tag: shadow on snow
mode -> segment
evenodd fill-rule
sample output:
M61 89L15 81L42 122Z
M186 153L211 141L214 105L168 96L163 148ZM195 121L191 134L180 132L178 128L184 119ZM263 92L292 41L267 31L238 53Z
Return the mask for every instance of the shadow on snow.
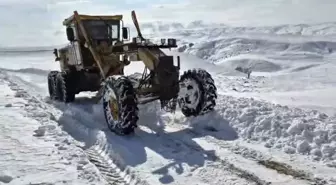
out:
M139 125L144 127L137 128L134 135L124 136L119 136L114 134L107 128L104 117L101 104L94 104L95 99L85 98L77 98L76 102L68 104L56 103L52 103L63 112L58 121L65 131L69 133L73 138L85 144L84 149L89 148L97 143L98 140L102 138L113 148L113 152L119 156L123 166L128 166L135 167L140 165L144 165L148 160L151 165L145 169L151 168L151 173L159 176L159 181L164 184L168 184L175 181L171 173L182 174L185 172L185 166L196 167L200 167L204 166L206 161L212 161L216 160L215 151L209 151L204 149L196 142L192 139L199 137L203 137L209 135L221 140L234 140L238 138L237 134L232 127L230 127L228 121L223 119L218 112L214 111L206 115L194 118L189 118L174 124L180 125L181 129L172 130L167 131L166 127L171 123L179 120L174 119L175 115L168 113L162 113L159 109L155 108L156 104L154 103L139 106ZM166 164L160 160L162 158L172 162ZM191 127L185 126L190 125Z

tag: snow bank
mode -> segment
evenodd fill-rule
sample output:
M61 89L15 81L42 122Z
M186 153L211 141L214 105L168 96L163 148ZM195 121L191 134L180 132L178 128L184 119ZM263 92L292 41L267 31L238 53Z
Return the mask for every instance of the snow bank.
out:
M292 154L296 153L310 156L315 160L320 160L325 162L330 166L336 167L336 118L331 118L324 114L316 111L306 111L299 109L282 106L246 98L236 98L228 96L224 96L219 102L217 108L217 112L227 120L233 128L235 128L241 137L248 140L266 143L264 147L282 149L285 153Z

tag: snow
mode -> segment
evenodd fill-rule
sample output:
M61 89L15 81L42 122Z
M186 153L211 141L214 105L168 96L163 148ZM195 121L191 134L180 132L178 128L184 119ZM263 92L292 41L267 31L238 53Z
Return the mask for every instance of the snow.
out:
M0 52L0 119L0 182L12 184L46 183L55 184L163 184L276 184L280 185L303 184L336 184L336 104L333 100L336 90L335 59L335 23L329 23L290 25L282 25L263 27L235 27L224 25L196 22L187 28L179 24L154 26L150 24L144 28L156 30L155 36L178 37L180 47L174 51L164 51L168 54L181 56L181 65L182 71L192 68L204 68L211 73L218 89L218 99L215 111L203 116L187 118L178 110L174 113L163 112L157 102L139 106L140 113L139 126L132 136L117 136L108 129L104 118L101 103L92 97L93 93L84 92L77 96L75 102L67 104L49 101L46 77L49 71L59 68L59 64L54 61L52 51L24 52ZM143 63L135 62L126 68L126 74L143 71ZM238 67L252 68L251 78L247 79L245 74L234 69ZM165 28L172 27L183 30L164 32Z
M62 146L64 147L73 145L74 144L64 142L68 136L56 126L56 122L50 121L48 115L31 106L29 102L33 99L25 99L26 94L18 89L18 91L11 90L12 85L3 79L1 75L0 88L2 89L0 99L1 108L0 115L0 123L1 131L0 138L1 142L0 157L0 182L12 184L35 184L39 183L60 184L68 183L71 184L84 184L92 182L98 183L99 180L93 167L88 165L87 169L77 170L76 165L79 159L85 157L81 151L75 148L62 151L56 146ZM39 121L32 117L38 117ZM23 109L30 110L29 113Z
M291 27L312 30L318 27L319 29L330 28L331 23L323 23L316 25L283 25L275 27L232 27L224 26L212 28L208 27L195 30L164 32L160 33L161 35L175 37L179 39L180 48L176 49L183 54L190 54L204 59L205 63L211 63L212 68L218 68L212 71L216 72L217 81L221 89L220 93L242 97L252 97L267 100L272 102L304 108L316 109L332 116L335 112L336 103L330 100L335 89L335 81L336 77L334 72L335 68L335 34L333 31L327 32L302 32L298 33ZM252 68L252 76L249 80L245 78L246 74L235 72L236 67ZM285 33L278 30L289 30Z

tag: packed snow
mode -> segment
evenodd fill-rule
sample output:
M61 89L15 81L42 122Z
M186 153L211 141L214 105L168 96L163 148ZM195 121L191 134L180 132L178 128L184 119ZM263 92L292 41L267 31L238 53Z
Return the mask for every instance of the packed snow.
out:
M109 130L104 119L101 102L93 98L94 93L83 92L76 96L76 101L68 104L54 102L49 99L47 85L47 75L50 70L59 69L59 64L54 59L52 51L43 48L27 49L0 49L0 133L0 184L146 184L150 185L163 184L196 184L201 185L266 184L289 185L321 184L329 185L336 184L336 103L334 95L336 91L336 39L336 23L324 23L266 26L231 26L224 24L210 24L200 21L196 21L189 24L160 22L141 24L147 36L157 40L160 36L177 38L179 47L172 51L164 50L168 54L181 56L181 71L197 67L205 69L213 76L218 90L218 99L215 111L203 116L187 118L178 110L173 114L161 110L158 101L143 105L139 105L140 113L139 127L132 136L117 136ZM143 64L138 62L126 67L126 73L142 72ZM253 70L249 79L244 72L236 69L240 67Z
M0 115L1 119L0 130L1 145L0 154L1 155L0 162L0 183L19 184L76 184L99 183L101 177L98 174L95 166L89 165L85 153L80 149L72 146L71 142L72 138L67 133L63 131L57 126L57 122L48 113L44 112L42 108L35 107L33 102L37 100L28 97L23 90L5 80L5 77L1 73L0 88L2 89L0 98L1 108ZM82 163L87 164L85 169L79 169Z

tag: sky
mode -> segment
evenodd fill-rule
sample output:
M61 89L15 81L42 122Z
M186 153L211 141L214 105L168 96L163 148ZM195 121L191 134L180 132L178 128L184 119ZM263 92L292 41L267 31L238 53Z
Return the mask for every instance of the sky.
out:
M336 0L205 0L100 0L0 0L0 47L15 46L45 46L61 44L66 42L62 21L76 10L80 13L87 14L123 14L125 18L125 22L131 23L130 14L131 10L135 10L140 23L142 22L159 21L180 22L185 23L197 20L202 20L206 22L219 22L234 26L254 26L309 23L334 22L336 15Z

